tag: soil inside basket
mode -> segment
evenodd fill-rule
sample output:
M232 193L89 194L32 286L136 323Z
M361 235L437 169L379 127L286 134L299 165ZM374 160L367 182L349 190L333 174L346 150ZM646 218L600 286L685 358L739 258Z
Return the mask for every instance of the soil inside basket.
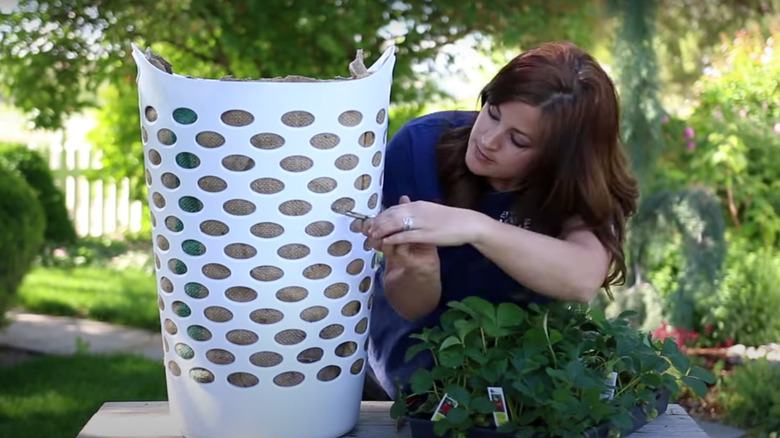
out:
M636 406L631 413L633 427L629 429L620 428L615 426L608 422L587 429L583 436L587 438L608 438L610 429L616 428L621 432L622 436L627 436L641 428L648 423L647 417L648 407ZM441 438L434 433L433 429L435 423L426 418L407 417L411 430L413 438ZM514 433L500 433L493 429L476 427L467 431L467 438L505 438L514 436ZM670 394L668 390L663 389L656 392L656 400L655 407L658 411L658 415L665 413L668 406ZM446 438L451 438L451 432L448 432L441 437ZM542 438L539 435L532 438Z

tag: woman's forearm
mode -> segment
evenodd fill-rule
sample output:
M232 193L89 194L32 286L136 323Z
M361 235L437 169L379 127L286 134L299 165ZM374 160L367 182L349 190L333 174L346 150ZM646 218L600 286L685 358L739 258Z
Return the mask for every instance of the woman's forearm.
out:
M395 266L388 260L387 269L384 275L384 293L394 310L407 320L412 320L431 313L438 305L441 294L440 272L437 264L436 269L402 266Z

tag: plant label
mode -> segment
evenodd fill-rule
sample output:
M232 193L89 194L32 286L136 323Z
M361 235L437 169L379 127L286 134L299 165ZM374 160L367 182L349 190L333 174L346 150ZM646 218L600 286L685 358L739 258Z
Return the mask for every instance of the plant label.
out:
M439 403L432 417L431 416L431 421L438 421L446 417L448 411L453 408L457 407L458 405L457 401L450 397L445 393L442 399Z
M605 399L612 400L613 396L614 396L617 378L617 372L611 372L607 377L605 381L609 388L600 394L600 399Z
M487 387L489 399L495 404L495 410L493 414L494 421L496 428L508 422L509 418L504 393L502 387Z

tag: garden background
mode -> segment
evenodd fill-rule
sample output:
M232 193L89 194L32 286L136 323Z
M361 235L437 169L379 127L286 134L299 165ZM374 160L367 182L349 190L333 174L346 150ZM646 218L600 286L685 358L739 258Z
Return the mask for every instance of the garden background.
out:
M673 335L694 359L716 371L719 377L704 400L678 395L691 414L722 421L765 435L780 432L780 363L780 109L780 0L495 0L328 0L113 2L94 0L21 1L14 9L0 11L0 250L0 312L14 308L42 314L74 316L160 331L143 169L134 63L130 56L130 42L148 47L172 62L176 72L203 77L269 77L295 74L324 78L347 75L347 64L361 48L370 64L389 43L399 47L390 115L390 136L408 119L438 109L476 109L479 89L511 56L542 41L567 39L587 49L605 66L618 85L622 102L624 143L641 183L641 208L630 226L627 248L630 272L626 286L616 290L614 303L602 295L593 303L615 314L627 308L640 311L635 324L660 339ZM90 357L82 352L73 356L30 357L20 364L2 359L19 355L0 348L0 436L74 436L104 400L165 399L162 365L132 356Z

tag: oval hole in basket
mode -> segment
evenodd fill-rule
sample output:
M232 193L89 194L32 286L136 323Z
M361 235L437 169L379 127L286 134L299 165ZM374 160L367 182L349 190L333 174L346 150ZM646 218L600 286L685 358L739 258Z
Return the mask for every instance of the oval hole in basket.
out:
M344 197L338 199L331 204L331 210L335 212L342 213L349 211L353 211L355 207L355 203L354 199L348 197Z
M239 329L230 330L226 335L226 338L228 341L237 345L249 345L253 344L258 341L258 335L253 332L248 330Z
M284 271L278 267L265 265L267 266L259 266L252 269L250 273L251 277L259 281L274 281L279 279L284 276Z
M178 355L182 358L186 360L192 359L195 354L194 350L189 345L182 343L178 343L174 345L174 349Z
M356 360L350 368L350 372L354 375L355 375L359 374L362 370L363 369L364 359L360 359Z
M199 383L212 383L215 379L214 374L210 371L204 368L199 367L195 368L192 368L189 373L192 379Z
M227 380L229 383L237 387L243 388L247 388L255 386L259 383L259 379L252 374L244 372L235 372L228 375Z
M151 186L152 182L152 177L150 171L149 173L149 169L145 169L144 174L145 172L145 181L147 186Z
M204 314L206 318L214 322L225 322L229 321L234 317L231 311L225 308L218 306L211 306L204 309Z
M194 256L199 256L205 254L207 248L200 242L195 240L189 239L182 242L182 249L186 254Z
M311 125L315 121L314 115L306 111L291 111L282 115L281 119L282 123L288 126L293 127L303 127Z
M280 225L275 223L269 222L262 222L254 225L250 228L250 232L254 235L258 237L267 238L272 238L277 237L284 232L284 228Z
M185 169L192 169L197 168L200 164L200 159L195 155L189 152L183 152L176 155L176 163L181 167Z
M324 150L331 149L337 146L340 142L340 138L336 134L330 133L321 133L314 136L310 139L310 144L315 148Z
M207 351L206 355L207 359L213 363L221 365L232 364L235 360L235 356L227 350L221 349L212 349Z
M310 250L308 246L302 244L295 243L291 244L288 244L281 247L277 250L277 254L281 257L285 259L293 260L297 260L305 257L310 254Z
M178 177L174 174L169 172L166 172L161 175L161 181L164 186L169 189L174 189L180 187L180 181Z
M361 281L359 285L359 291L362 292L366 292L370 290L372 282L372 280L370 276L366 276Z
M168 240L162 235L158 235L156 239L157 245L160 250L165 251L169 250L170 249L170 245Z
M250 356L250 363L256 366L263 367L270 367L275 366L279 364L283 361L283 356L275 352L267 351L264 351L255 353Z
M321 348L317 347L314 347L303 350L297 357L298 362L306 364L314 363L322 359L325 351Z
M166 318L163 324L164 330L168 333L172 335L174 335L178 333L178 329L175 323L170 319Z
M255 163L253 159L243 155L236 154L230 155L222 159L222 163L223 167L229 170L239 172L250 170L255 167Z
M348 241L344 240L340 240L335 242L329 246L327 250L328 254L339 257L343 256L349 253L352 249L352 244Z
M172 375L177 376L177 377L181 375L181 369L178 364L174 361L170 360L168 364L168 368Z
M206 327L199 325L192 325L187 328L187 332L190 337L196 341L206 341L212 339L212 333Z
M386 110L383 108L379 110L376 116L376 123L381 125L382 124L384 123L386 114Z
M231 126L240 127L246 126L250 124L254 121L254 116L250 113L246 111L242 110L234 110L236 109L223 112L221 116L221 120L226 124Z
M362 234L363 225L363 221L359 219L356 219L350 223L350 228L349 226L350 231L354 232L355 233L360 233Z
M370 131L365 131L359 138L359 144L363 147L369 147L373 145L375 141L376 136L374 132Z
M375 167L379 167L379 166L381 163L382 159L382 155L381 151L378 151L373 155L372 160L372 165Z
M347 316L353 316L357 314L360 310L361 306L360 301L354 300L344 305L341 311L342 315Z
M173 111L173 119L178 123L185 125L193 124L198 119L196 112L191 109L187 108L180 107Z
M288 216L299 216L307 214L312 208L312 206L309 202L302 200L289 200L291 201L286 201L279 205L279 211L284 214Z
M199 199L192 196L182 196L178 202L179 206L183 211L187 212L194 213L198 212L202 210L204 206L203 204Z
M352 154L346 154L337 158L334 163L335 167L341 170L351 170L355 168L359 163L359 159L356 155Z
M278 322L283 319L284 315L281 311L275 309L265 308L263 309L258 309L254 311L250 314L250 319L254 322L260 324L273 324Z
M175 258L168 261L168 267L173 273L181 275L185 274L188 270L186 264L180 260Z
M315 193L327 193L333 191L337 186L337 182L335 179L328 177L320 177L310 181L307 186L309 190Z
M207 148L211 149L220 147L226 143L225 137L218 133L213 131L205 131L199 132L196 136L196 143L201 146Z
M284 330L278 333L274 336L274 340L278 343L282 345L294 345L299 343L306 339L306 332L296 329L287 329L289 330Z
M308 290L305 288L297 286L289 286L281 289L276 292L276 298L281 301L286 302L296 302L300 301L304 299L308 296Z
M334 365L330 365L323 368L319 371L317 375L317 379L321 381L331 381L337 378L341 373L341 368Z
M158 114L156 109L152 106L147 106L145 109L145 115L146 119L150 122L155 122L158 118Z
M335 350L335 354L340 357L348 357L352 355L356 352L358 347L356 343L352 341L349 341L342 343L338 346L337 346Z
M209 278L216 279L223 279L228 278L231 274L230 269L226 266L220 264L214 263L210 263L203 266L202 271L205 276Z
M142 143L145 145L148 143L148 133L145 127L144 128L142 125L141 130Z
M322 237L326 236L330 234L334 231L334 225L327 221L318 221L310 224L305 228L305 232L309 235L315 237Z
M357 126L362 120L363 116L359 111L353 110L349 110L340 114L338 118L339 123L344 126L351 127Z
M243 216L251 214L255 212L256 208L255 204L249 201L240 199L227 200L223 205L224 210L229 214L239 216Z
M284 387L290 387L295 386L303 382L305 378L304 374L298 372L292 371L288 371L280 374L274 377L273 381L277 386Z
M360 274L363 270L365 263L363 259L355 259L348 264L346 268L346 272L351 275L356 275Z
M339 282L328 286L325 290L324 293L325 296L332 299L337 299L342 297L346 295L349 289L349 285L343 282Z
M182 221L178 218L174 216L169 216L165 218L165 224L167 228L171 231L176 232L180 232L184 229L184 225Z
M329 312L327 308L323 306L313 306L305 309L300 313L300 318L307 322L316 322L326 318Z
M153 201L154 205L158 208L164 208L166 204L165 197L164 199L163 195L158 192L154 192L152 196Z
M311 168L314 163L312 159L305 156L298 155L294 156L290 156L285 158L280 161L280 167L290 172L302 172L307 170Z
M377 205L378 201L378 195L379 194L375 193L370 196L370 197L367 203L367 206L369 210L373 210Z
M199 229L205 234L212 236L221 236L227 234L229 231L229 227L225 223L215 220L206 220L200 224Z
M319 336L322 339L332 339L337 337L341 335L344 331L344 327L339 324L332 324L327 326L320 331Z
M361 334L365 333L368 327L368 318L364 317L357 323L355 327L355 331L357 334Z
M354 183L354 187L359 190L365 190L369 188L371 184L372 180L371 176L367 174L360 175L362 176L357 177Z
M236 302L249 302L255 300L258 296L257 292L253 289L248 287L242 286L235 286L228 288L225 292L225 296L229 299Z
M273 178L262 178L254 180L250 185L250 188L254 191L261 194L273 194L281 192L285 188L285 184L281 181L277 179Z
M207 297L209 294L209 290L203 284L192 282L190 282L185 285L184 289L186 294L192 298L201 299Z
M190 307L185 303L181 301L174 301L172 305L172 311L178 316L184 318L190 316L192 312Z
M227 185L226 181L218 177L214 176L204 176L198 180L198 186L203 190L207 192L214 193L220 192L226 189Z
M248 259L253 257L257 254L257 250L252 246L247 244L241 243L234 243L226 246L224 250L225 254L230 257L236 259Z
M157 133L157 137L159 142L164 145L169 146L175 144L177 140L176 134L172 130L165 128L161 128Z
M303 272L303 276L309 279L321 279L325 278L331 274L332 269L329 265L325 264L315 264L309 266L305 268Z
M171 280L166 277L162 277L160 280L160 286L161 290L167 293L172 293L174 289L173 282L172 284Z
M160 164L162 160L162 159L158 151L154 149L151 149L148 154L150 164L155 165L155 166Z
M253 146L259 149L270 150L276 149L284 145L285 139L277 134L271 133L260 133L251 137L250 142Z

